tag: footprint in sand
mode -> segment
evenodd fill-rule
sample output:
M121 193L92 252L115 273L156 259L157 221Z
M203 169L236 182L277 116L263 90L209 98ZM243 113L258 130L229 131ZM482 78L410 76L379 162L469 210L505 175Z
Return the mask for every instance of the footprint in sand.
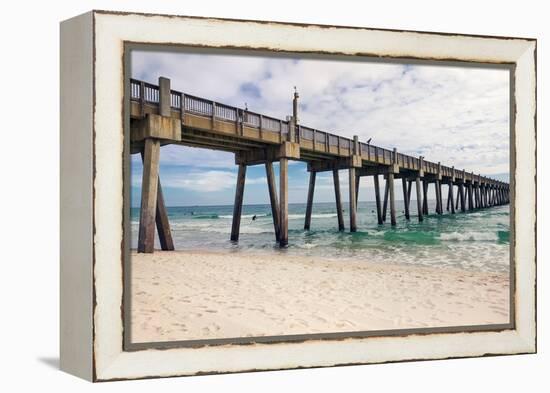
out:
M171 325L177 329L178 330L183 332L187 332L188 330L185 324L179 323L172 323Z
M424 303L426 307L430 309L434 309L435 308L435 304L429 300L428 300Z
M329 322L327 320L327 319L324 318L320 316L316 315L312 316L317 320L323 323Z
M356 325L354 323L348 320L344 320L335 324L338 328L342 328L353 327Z

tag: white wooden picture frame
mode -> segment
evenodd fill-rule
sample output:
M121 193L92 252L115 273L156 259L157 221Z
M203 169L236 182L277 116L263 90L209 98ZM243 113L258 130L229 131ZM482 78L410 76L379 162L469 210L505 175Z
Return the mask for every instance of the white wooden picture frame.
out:
M528 353L536 352L536 39L478 36L252 21L226 20L210 18L94 11L61 22L61 369L91 381L99 381L342 365ZM394 61L398 60L502 64L512 70L511 90L514 104L511 116L511 237L513 297L512 324L497 330L437 331L422 334L415 332L378 336L307 340L299 342L210 345L184 347L127 349L124 342L124 230L125 168L126 162L124 105L125 95L125 48L133 43L169 47L202 47L334 55L375 57Z

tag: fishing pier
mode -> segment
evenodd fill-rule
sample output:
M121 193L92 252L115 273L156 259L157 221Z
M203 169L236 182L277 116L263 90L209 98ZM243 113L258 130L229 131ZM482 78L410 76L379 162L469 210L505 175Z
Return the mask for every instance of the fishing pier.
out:
M396 225L396 215L394 181L402 181L406 221L411 219L411 194L415 188L417 206L414 210L419 221L429 214L428 193L432 188L436 201L435 213L440 215L446 212L450 214L501 205L509 203L510 189L507 183L469 172L400 153L396 149L390 150L359 141L358 137L348 138L301 125L299 121L298 93L294 92L292 116L283 120L172 90L169 79L160 77L157 85L132 79L129 84L130 148L132 154L142 154L143 172L138 244L138 252L150 253L154 251L155 228L157 229L162 250L173 250L174 246L159 176L160 146L172 144L231 152L235 154L235 163L238 169L231 235L231 241L238 241L247 169L249 165L265 165L276 242L285 247L288 243L288 161L295 160L306 162L310 175L304 229L310 229L317 172L331 171L333 175L338 230L346 230L340 189L339 170L347 170L349 178L349 231L357 231L357 203L361 178L373 177L378 225L387 222L388 210L390 225ZM279 187L278 188L272 162L279 162ZM381 178L384 184L383 196L381 192ZM444 197L443 185L448 196Z

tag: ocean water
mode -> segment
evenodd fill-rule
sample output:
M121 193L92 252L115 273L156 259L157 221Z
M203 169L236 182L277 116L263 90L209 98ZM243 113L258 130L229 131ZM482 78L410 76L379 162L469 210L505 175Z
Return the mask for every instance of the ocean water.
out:
M344 204L345 232L338 231L335 203L314 203L310 231L303 231L306 204L289 204L289 247L281 251L275 241L270 205L243 205L239 243L232 243L230 239L233 206L203 206L167 207L176 250L239 250L257 253L270 252L337 259L363 259L379 263L407 264L431 266L449 266L457 268L495 272L507 272L509 268L509 206L500 206L463 213L435 215L435 201L431 201L429 208L431 215L425 216L423 222L419 223L416 216L416 201L411 201L411 221L405 220L403 201L396 201L397 226L391 227L388 213L387 222L381 226L377 224L375 202L358 202L358 232L349 233L349 212ZM131 208L132 248L136 248L139 222L139 208Z

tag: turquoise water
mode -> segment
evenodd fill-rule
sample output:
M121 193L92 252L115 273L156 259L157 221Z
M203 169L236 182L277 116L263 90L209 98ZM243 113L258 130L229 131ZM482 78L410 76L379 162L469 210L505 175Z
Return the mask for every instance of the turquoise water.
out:
M448 266L460 268L496 272L507 272L509 267L509 206L501 206L464 213L439 215L431 214L420 224L415 214L416 210L411 206L411 221L404 220L403 201L396 201L397 215L397 226L392 228L389 221L383 225L377 225L375 202L358 202L358 232L349 233L349 213L345 205L346 232L337 231L337 218L334 203L314 203L310 232L303 230L305 210L305 204L289 204L289 247L281 251L275 243L270 205L243 205L240 238L237 245L229 240L233 206L212 206L168 207L168 213L176 249L239 250L254 252L271 252L337 259L363 259L375 262L437 266ZM132 228L132 248L136 248L139 216L139 208L133 208L131 212ZM431 201L430 213L435 212L435 202Z

